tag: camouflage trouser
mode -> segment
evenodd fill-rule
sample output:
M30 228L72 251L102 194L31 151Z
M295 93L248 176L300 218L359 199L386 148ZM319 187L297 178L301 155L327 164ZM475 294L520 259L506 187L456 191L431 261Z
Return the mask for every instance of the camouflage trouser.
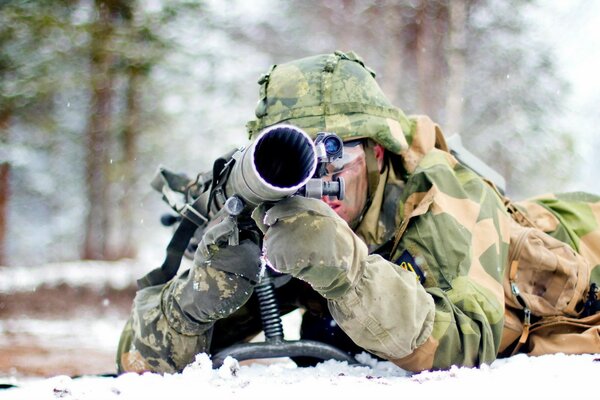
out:
M247 341L262 330L262 325L257 297L254 293L245 304L231 315L204 326L197 325L195 332L182 333L181 325L182 313L169 312L168 308L161 307L161 294L167 290L163 285L143 289L139 291L134 302L132 313L122 333L117 354L117 364L119 372L132 371L140 372L145 371L173 372L182 370L186 365L193 361L196 354L204 352L213 354L235 343ZM276 295L282 315L299 307L306 310L305 315L314 318L330 318L325 300L305 283L295 278L284 285L275 289ZM348 343L347 337L341 332L337 332L336 337L343 336L340 343L330 343L336 345ZM176 279L182 279L185 275Z
M209 326L195 334L178 330L170 325L161 305L161 298L165 285L158 285L139 290L134 301L132 314L122 333L117 352L117 366L119 372L139 372L148 371L175 372L191 362L190 356L204 351L208 348L209 340L208 332Z

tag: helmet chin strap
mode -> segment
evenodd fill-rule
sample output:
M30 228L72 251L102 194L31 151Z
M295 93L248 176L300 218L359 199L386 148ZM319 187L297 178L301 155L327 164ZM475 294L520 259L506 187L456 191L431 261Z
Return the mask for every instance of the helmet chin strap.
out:
M367 203L369 205L378 186L380 177L380 173L378 163L375 152L375 147L376 143L372 140L365 140L363 146L365 154L365 158L367 171L368 185L368 190Z
M373 140L365 140L363 143L363 148L365 153L365 157L367 173L368 185L367 200L363 209L357 218L349 223L349 226L353 229L359 225L370 206L378 186L380 178L380 173L377 159L374 148L376 144Z

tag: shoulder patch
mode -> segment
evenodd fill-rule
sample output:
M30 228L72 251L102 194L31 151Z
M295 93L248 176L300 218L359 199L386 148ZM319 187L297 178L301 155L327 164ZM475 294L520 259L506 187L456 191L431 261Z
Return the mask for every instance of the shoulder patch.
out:
M403 269L414 273L418 281L422 284L425 282L426 277L421 268L419 267L414 258L408 251L409 250L405 250L398 259L394 262Z

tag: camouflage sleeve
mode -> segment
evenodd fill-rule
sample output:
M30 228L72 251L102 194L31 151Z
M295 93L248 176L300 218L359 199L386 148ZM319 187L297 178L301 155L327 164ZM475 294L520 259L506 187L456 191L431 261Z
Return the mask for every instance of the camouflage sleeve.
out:
M432 298L416 280L413 274L377 255L368 255L367 246L332 209L319 200L294 197L280 202L263 216L254 215L266 230L264 246L267 258L281 272L288 273L309 283L315 290L328 299L329 307L335 320L356 344L369 351L387 358L398 358L409 354L427 340L433 327L434 308Z
M367 256L367 247L334 212L318 200L293 198L276 205L262 219L266 228L265 245L267 258L279 269L306 281L328 300L332 314L340 326L358 345L403 367L415 371L433 368L448 368L452 365L472 366L491 362L496 358L502 335L504 316L504 295L502 281L508 253L509 233L509 217L497 193L479 177L461 165L448 153L433 149L425 155L405 186L404 218L397 237L396 265L376 255ZM409 269L421 271L425 278L423 284L418 282L416 274L399 267L406 251L414 265Z
M117 365L119 373L128 372L143 372L147 371L172 373L180 370L193 360L195 354L205 351L208 347L209 339L208 324L202 330L199 326L196 332L187 331L182 329L186 324L176 322L175 314L164 309L162 299L168 286L158 285L138 290L133 305L131 315L121 335L117 353Z
M135 298L130 318L122 334L118 349L117 362L119 372L175 372L181 370L194 359L195 355L209 350L211 330L215 321L232 313L247 301L252 293L252 284L242 277L207 266L196 265L166 284L154 286L139 290Z
M407 253L426 278L423 285L435 304L435 314L432 334L426 343L410 355L394 361L401 366L413 370L433 368L448 368L452 365L472 366L491 362L496 358L503 331L504 297L502 282L508 253L509 233L509 218L499 197L491 187L447 153L434 149L425 155L408 181L405 190L405 201L403 225L397 236L398 249L394 259L402 259Z
M340 326L353 341L366 350L381 357L392 360L406 357L425 344L430 338L433 327L435 309L433 300L415 278L414 274L376 255L370 255L361 264L361 272L356 280L343 295L329 299L328 304L333 317Z

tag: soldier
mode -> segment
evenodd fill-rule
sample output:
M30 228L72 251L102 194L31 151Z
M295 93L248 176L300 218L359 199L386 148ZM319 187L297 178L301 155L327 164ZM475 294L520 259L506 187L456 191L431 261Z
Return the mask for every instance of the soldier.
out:
M255 119L247 124L251 140L264 128L283 122L296 126L315 136L319 131L336 132L345 142L345 158L329 167L331 176L344 176L347 188L346 199L289 197L268 208L259 206L252 215L264 235L263 250L250 240L243 240L239 246L223 246L208 253L196 252L193 267L165 284L142 288L136 296L131 317L122 335L117 356L119 371L143 371L172 372L182 370L199 352L211 353L254 336L261 328L253 286L257 283L261 252L276 269L294 278L276 290L284 312L303 307L302 337L330 343L350 353L367 351L411 371L480 365L519 351L531 354L600 352L597 342L600 326L597 284L600 280L600 198L582 193L546 197L520 203L509 202L494 186L457 161L449 152L440 128L425 116L407 117L401 110L391 105L376 83L373 73L355 53L336 53L310 57L275 66L260 79L260 96Z

